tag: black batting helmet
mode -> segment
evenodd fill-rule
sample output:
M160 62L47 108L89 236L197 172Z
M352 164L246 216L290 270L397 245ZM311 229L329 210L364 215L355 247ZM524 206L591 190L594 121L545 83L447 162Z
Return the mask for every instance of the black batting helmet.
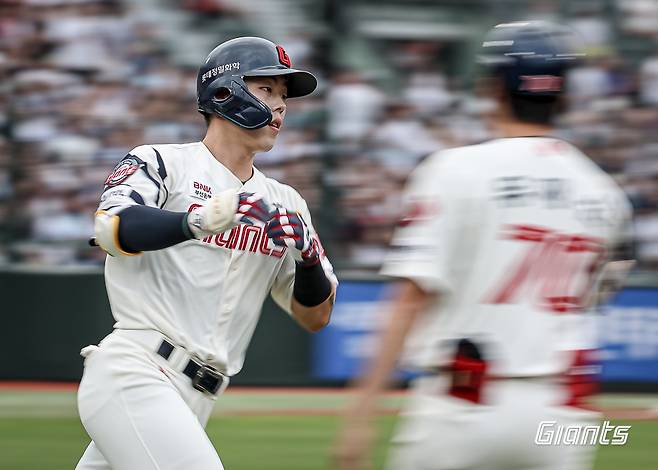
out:
M270 123L272 114L268 106L250 93L244 80L245 77L286 75L288 79L287 86L287 94L289 98L305 96L313 92L318 84L316 78L309 72L292 68L291 60L283 48L266 39L255 37L241 37L224 42L211 51L198 73L197 82L197 96L198 110L203 114L216 114L246 129L258 129Z
M528 21L501 24L497 25L488 33L483 42L481 51L478 57L478 62L490 74L497 75L503 78L505 87L512 94L522 96L557 96L563 89L563 78L568 68L576 64L583 55L577 52L578 46L574 31L564 26L543 21Z

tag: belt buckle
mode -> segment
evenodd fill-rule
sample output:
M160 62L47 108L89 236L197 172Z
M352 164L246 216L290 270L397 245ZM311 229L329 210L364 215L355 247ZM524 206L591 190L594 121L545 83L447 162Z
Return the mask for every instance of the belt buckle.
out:
M200 364L199 368L192 380L193 387L197 390L215 395L220 390L225 378L223 374L222 374L214 368L205 364Z

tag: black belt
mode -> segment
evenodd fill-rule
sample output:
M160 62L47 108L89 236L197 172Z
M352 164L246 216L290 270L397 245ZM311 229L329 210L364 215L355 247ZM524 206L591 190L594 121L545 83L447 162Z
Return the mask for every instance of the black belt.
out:
M218 371L213 367L191 358L186 365L182 372L192 380L193 387L197 390L215 395L221 388L227 377ZM168 360L175 348L173 344L164 339L157 350L157 354Z

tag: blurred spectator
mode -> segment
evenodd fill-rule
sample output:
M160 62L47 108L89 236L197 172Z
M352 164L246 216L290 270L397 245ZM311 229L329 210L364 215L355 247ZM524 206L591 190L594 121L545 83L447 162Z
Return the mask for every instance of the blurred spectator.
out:
M443 148L441 141L434 137L427 126L420 120L415 107L410 103L404 100L389 102L381 121L374 129L368 141L376 148L381 150L380 155L391 155L383 160L387 166L403 168L405 176L415 166L420 158Z
M571 18L567 24L578 33L583 42L582 46L584 50L588 55L593 56L605 54L610 47L613 37L611 25L607 19L602 15L603 5L599 2L574 2L571 8Z
M336 74L333 79L328 93L327 104L329 116L328 129L329 136L336 141L357 142L364 138L378 118L385 101L383 93L379 90L361 74L355 71L344 71Z
M612 94L613 86L611 74L609 68L609 63L602 59L590 59L585 64L570 71L567 77L567 81L566 85L569 95L570 102L574 108L579 109L591 105L592 101Z
M616 4L619 9L618 15L621 23L621 27L624 32L641 35L658 33L658 3L653 0L616 0Z
M639 74L640 88L640 99L643 104L650 106L658 106L658 35L657 37L653 54L642 61Z
M10 80L0 81L0 129L6 129L7 139L0 137L0 244L0 262L12 261L50 264L101 262L103 257L85 244L93 231L92 220L104 179L116 162L137 144L194 141L202 136L204 121L196 112L196 69L176 61L171 40L177 37L176 26L188 33L185 23L199 25L199 36L206 25L208 45L220 42L214 25L207 24L208 14L227 19L233 15L236 26L243 23L240 10L224 1L191 1L183 3L153 0L162 6L156 17L153 13L155 4L114 0L26 0L0 4L0 75L9 74ZM319 174L318 126L316 98L316 105L307 105L286 125L294 127L295 119L304 124L302 130L290 132L291 141L280 143L278 150L281 162L293 159L295 164L279 164L282 180L304 180L309 204L319 205L321 199L317 181L308 175ZM312 36L289 39L299 54L295 61L313 60ZM196 24L197 15L203 15L204 22Z
M102 254L86 245L92 217L103 180L117 161L137 144L199 140L205 123L195 111L196 62L212 47L228 36L265 34L260 23L263 12L249 12L258 3L233 0L144 0L19 0L0 3L0 262L71 263L102 263ZM285 45L295 64L307 66L320 77L320 92L301 102L290 101L283 135L270 153L257 157L256 164L277 178L298 187L314 212L326 246L341 267L376 269L398 216L398 199L409 170L424 156L441 148L471 144L495 137L482 119L492 105L468 89L473 73L459 62L476 31L465 26L454 36L438 28L430 38L408 28L408 38L383 32L383 37L359 37L359 46L349 51L349 63L332 63L325 69L327 47L318 47L318 34L303 25L304 15L321 16L303 9L310 2L288 2L288 15L277 16L270 31L284 31L283 36L270 38ZM658 3L653 0L615 0L618 17L614 20L595 2L571 2L566 8L570 16L563 21L579 31L589 54L586 63L572 72L567 81L571 106L561 120L560 135L574 142L626 187L638 211L636 223L640 265L658 269L658 179L655 167L658 120ZM560 10L553 1L540 1L514 12L514 16L555 18ZM339 26L349 34L359 35L359 21L367 21L364 15ZM436 6L427 2L409 1L403 8L419 5L429 15ZM620 49L629 37L652 47ZM453 2L437 2L442 12L454 7ZM330 40L341 41L341 34L329 34ZM334 25L326 17L325 34ZM482 24L494 20L472 17Z

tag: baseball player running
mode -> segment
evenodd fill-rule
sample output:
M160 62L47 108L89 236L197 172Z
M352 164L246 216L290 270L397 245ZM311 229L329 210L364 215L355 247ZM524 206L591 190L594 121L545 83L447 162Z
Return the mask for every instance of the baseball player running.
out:
M199 71L197 83L198 107L209 126L202 142L175 145L148 145L137 147L120 161L106 180L95 222L95 242L109 254L105 266L105 282L115 322L114 331L97 346L84 347L85 368L78 395L80 419L92 440L77 466L77 470L156 470L223 469L220 459L204 430L216 397L228 386L229 378L240 371L264 301L268 294L304 328L316 332L328 323L337 282L314 229L306 203L294 189L265 176L253 166L254 153L271 150L286 115L286 99L309 95L316 87L316 78L309 72L294 69L284 49L262 38L246 37L224 42L210 53Z
M538 445L535 441L541 421L552 421L554 426L597 424L597 414L581 407L584 395L591 390L587 354L593 347L587 309L602 278L613 280L628 268L628 262L611 262L611 255L624 233L630 214L628 200L612 179L572 145L552 137L551 120L558 108L564 71L575 59L566 30L548 23L529 22L497 25L483 43L481 61L490 73L489 90L499 103L491 124L504 137L480 144L438 152L424 161L412 174L406 193L406 215L395 234L390 257L383 267L383 273L398 278L393 295L390 318L367 374L360 381L335 453L343 469L364 468L376 398L385 385L403 348L403 363L421 371L394 438L389 464L391 469L422 470L459 469L585 469L590 465L595 447L588 445Z

